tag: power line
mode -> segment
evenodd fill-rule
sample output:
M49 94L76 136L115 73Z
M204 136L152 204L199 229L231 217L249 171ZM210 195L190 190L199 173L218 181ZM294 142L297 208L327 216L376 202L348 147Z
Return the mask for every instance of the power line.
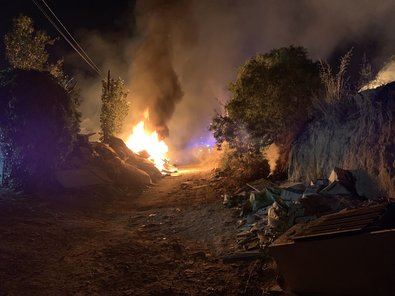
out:
M69 36L74 42L77 46L82 52L85 56L96 69L100 72L101 72L99 68L97 66L92 60L86 52L80 45L79 43L72 35L65 26L56 15L46 2L45 0L41 0L55 18L63 28Z
M61 35L70 45L80 56L100 77L100 69L96 67L95 66L95 65L90 63L86 57L82 54L62 31L58 26L52 19L45 11L36 1L37 0L32 0L33 2L36 6L43 14L47 19Z
M70 45L80 56L100 77L100 71L98 68L96 69L95 65L91 64L87 59L75 46L69 39L62 31L58 26L39 4L35 1L37 0L32 0L33 2L37 7L43 14L47 19L62 36Z

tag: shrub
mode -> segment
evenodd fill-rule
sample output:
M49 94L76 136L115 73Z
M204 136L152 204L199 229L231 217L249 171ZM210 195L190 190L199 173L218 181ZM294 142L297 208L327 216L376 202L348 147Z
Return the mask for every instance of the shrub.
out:
M233 181L229 183L233 183L236 187L242 185L243 185L247 182L261 178L265 178L269 176L270 172L270 167L267 160L261 152L248 152L240 153L235 149L231 148L227 143L223 143L223 149L220 164L220 169L224 172L225 176L230 177Z
M260 54L248 60L239 70L236 81L230 84L231 98L225 106L225 114L217 114L212 121L210 128L219 146L225 141L239 153L246 153L250 155L258 155L263 148L273 143L278 145L281 156L278 161L278 170L285 171L289 149L294 138L303 128L308 119L308 114L312 104L312 99L322 92L322 85L320 77L320 64L308 58L306 50L301 47L290 46L273 50L266 54Z
M321 83L319 73L319 64L308 58L306 50L301 47L290 46L273 50L269 53L255 56L246 62L240 69L236 81L229 86L232 96L226 107L229 117L234 120L242 122L253 137L266 137L267 144L274 142L281 137L282 132L287 132L298 124L307 120L307 113L310 106L312 97L321 91Z
M0 78L0 147L5 156L5 185L12 187L21 187L31 189L39 187L49 180L52 172L64 162L71 151L79 129L79 114L76 109L75 101L71 97L52 75L47 72L41 72L33 70L8 70L2 72Z

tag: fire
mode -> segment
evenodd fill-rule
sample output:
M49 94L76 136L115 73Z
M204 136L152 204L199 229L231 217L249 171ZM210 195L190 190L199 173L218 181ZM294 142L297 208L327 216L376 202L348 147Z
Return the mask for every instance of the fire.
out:
M150 132L146 130L144 120L143 120L133 127L133 130L126 142L127 147L137 154L145 150L148 154L150 159L160 171L164 170L167 162L167 158L168 146L164 141L159 139L158 133L156 131ZM148 116L147 110L144 115L146 119Z

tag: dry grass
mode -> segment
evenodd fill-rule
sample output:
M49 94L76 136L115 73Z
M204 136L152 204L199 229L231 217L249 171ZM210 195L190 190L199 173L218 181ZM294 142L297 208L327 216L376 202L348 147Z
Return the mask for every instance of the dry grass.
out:
M394 112L391 108L391 101L395 99L395 85L391 85L375 90L364 92L340 100L336 99L327 105L330 110L326 110L312 122L302 136L298 138L291 151L289 175L293 179L312 179L326 176L336 166L356 171L368 179L364 186L377 187L377 191L389 196L395 194L395 176L393 166L395 160L393 152L395 148L394 133Z
M315 113L320 116L325 116L328 114L340 112L343 111L338 108L343 106L337 102L342 101L349 97L350 97L351 93L346 74L352 55L352 48L339 60L339 69L337 73L335 73L330 65L325 61L320 61L320 75L324 88L323 93L316 97L313 101L313 108Z

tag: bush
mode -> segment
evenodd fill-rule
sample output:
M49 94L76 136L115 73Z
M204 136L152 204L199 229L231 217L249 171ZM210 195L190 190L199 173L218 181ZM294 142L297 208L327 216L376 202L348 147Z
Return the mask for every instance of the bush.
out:
M236 187L243 185L247 182L261 178L267 178L270 173L270 167L267 160L262 153L258 152L248 152L240 153L235 149L231 148L226 142L223 145L221 161L220 162L220 169L223 171L224 175L232 179L231 183Z
M51 172L60 167L72 150L74 142L79 131L79 114L76 109L75 102L53 76L47 72L41 72L33 70L8 70L2 72L0 76L0 147L5 156L5 167L4 177L5 185L11 187L21 187L31 189L42 186L51 177Z
M308 120L313 98L317 97L323 90L320 75L320 64L308 58L306 50L301 47L290 46L273 50L266 54L257 55L246 62L239 70L236 81L230 84L231 99L225 106L225 114L217 114L212 121L210 128L219 146L224 142L228 143L230 147L240 153L246 153L250 155L259 155L261 150L272 143L276 143L280 150L280 156L277 167L278 172L285 172L287 160L291 144L296 136L303 128Z
M311 103L311 99L321 91L321 84L319 72L319 64L308 58L306 50L301 47L290 46L273 50L269 53L255 56L246 62L240 69L236 81L229 86L232 96L226 107L229 117L234 120L242 122L253 137L266 137L267 145L281 138L282 133L288 131L301 123L307 121L307 113Z

